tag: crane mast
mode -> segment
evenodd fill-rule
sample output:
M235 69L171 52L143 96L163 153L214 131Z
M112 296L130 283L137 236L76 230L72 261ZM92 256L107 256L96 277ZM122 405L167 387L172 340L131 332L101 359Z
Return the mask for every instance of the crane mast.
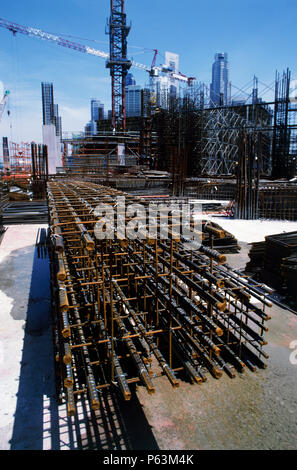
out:
M126 125L125 86L125 81L127 72L133 63L127 58L127 37L131 28L126 23L126 16L124 6L124 0L110 0L110 9L111 13L108 25L108 29L110 48L110 56L108 61L107 59L106 67L110 69L111 80L112 84L112 118L113 128L115 129L120 127L122 122L123 131L125 132Z

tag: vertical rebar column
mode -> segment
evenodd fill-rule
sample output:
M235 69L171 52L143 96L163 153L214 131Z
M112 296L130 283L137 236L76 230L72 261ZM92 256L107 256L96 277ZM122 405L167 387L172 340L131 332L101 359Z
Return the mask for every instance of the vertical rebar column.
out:
M47 145L43 145L43 156L45 168L45 181L48 181L48 150Z
M36 145L33 141L31 144L31 154L32 168L33 180L35 180L36 176Z

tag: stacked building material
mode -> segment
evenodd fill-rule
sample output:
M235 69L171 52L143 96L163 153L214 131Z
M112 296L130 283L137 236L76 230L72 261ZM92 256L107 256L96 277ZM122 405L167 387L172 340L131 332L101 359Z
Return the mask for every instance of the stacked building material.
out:
M263 270L263 275L265 282L274 287L278 288L284 285L285 281L281 270L281 266L284 262L283 260L292 256L297 255L297 232L282 233L265 237L265 248Z
M263 268L264 259L265 247L265 241L260 241L262 242L255 242L250 244L251 246L250 250L248 254L250 260L247 264L245 270L248 273L253 274L257 276L258 275L262 272Z
M229 232L225 230L219 225L211 221L203 220L202 223L202 229L205 234L205 237L203 241L203 245L207 246L211 246L221 253L233 253L233 252L237 253L241 249L236 238ZM207 232L206 228L207 227L212 230Z
M297 256L295 255L296 256L292 256L285 258L282 259L281 267L281 271L287 291L290 297L296 301L297 301L297 288L296 290L297 282Z
M265 248L263 268L263 277L265 282L278 290L281 288L287 289L287 278L292 279L292 273L294 278L294 269L292 270L297 253L297 232L291 232L287 233L281 233L265 237ZM288 273L290 273L288 278Z
M10 202L10 204L4 208L3 215L3 223L7 225L14 224L24 224L39 223L43 224L48 222L48 210L46 201L40 201L36 202L32 201L19 201L17 202Z
M287 302L296 301L297 297L296 284L297 286L297 232L282 233L265 237L265 241L261 242L253 243L249 253L250 261L246 264L245 272L252 275L255 280L265 283L274 288L275 292L284 296Z
M50 250L57 388L61 399L66 401L69 416L76 413L76 401L85 393L92 409L99 409L101 392L104 388L117 387L128 402L131 398L134 384L142 384L150 394L154 392L160 375L166 376L173 387L179 387L185 377L195 383L205 382L208 372L218 379L225 373L232 378L246 369L265 368L268 356L262 348L266 344L264 333L267 329L265 322L270 318L265 309L271 305L257 290L229 268L224 268L225 256L210 248L184 238L175 217L161 208L152 218L148 227L147 218L148 201L144 198L135 197L105 186L68 180L48 182L48 200L50 216ZM140 210L135 237L134 210ZM168 234L164 237L165 220L169 221ZM206 225L204 233L212 233L213 229ZM257 305L251 302L251 296L259 301Z

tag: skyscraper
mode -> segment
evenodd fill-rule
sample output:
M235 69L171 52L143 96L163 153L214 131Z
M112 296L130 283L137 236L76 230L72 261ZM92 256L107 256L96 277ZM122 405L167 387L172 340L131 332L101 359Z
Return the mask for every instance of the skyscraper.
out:
M93 136L97 134L97 122L95 121L91 121L86 124L84 129L86 137L87 136Z
M61 139L62 129L61 118L58 112L58 105L54 104L53 87L52 83L41 82L42 96L43 127L43 144L47 145L48 153L49 174L55 174L57 167L61 166Z
M162 67L166 72L166 69L169 73L162 74L150 77L150 86L152 93L152 97L157 107L160 108L167 109L170 105L171 100L178 98L179 94L179 82L172 74L179 72L179 55L171 52L165 51L165 63Z
M100 102L101 101L95 99L91 99L91 121L96 121L103 120L104 118L104 104Z
M160 76L155 79L154 79L152 87L152 94L155 101L155 105L159 108L168 109L169 105L170 80L169 80L168 76Z
M136 116L140 116L141 114L141 86L137 85L130 85L125 87L126 101L126 116L129 117Z
M211 105L228 105L230 97L229 88L229 69L228 56L226 52L224 53L215 53L215 61L212 67L212 82L210 86L210 95Z
M58 111L58 105L54 104L53 87L52 83L41 82L42 94L42 99L43 121L43 125L54 124L56 129L56 135L61 137L62 133L62 125L61 118Z
M136 81L132 73L128 73L125 80L125 85L126 87L132 85L136 85Z
M169 68L173 73L178 73L179 71L179 55L171 52L166 51L165 54L165 66ZM169 79L169 88L168 92L170 97L173 98L177 98L178 96L178 80L175 79L171 77Z
M43 125L53 124L54 122L54 109L53 88L53 84L51 83L42 82L41 84L42 92L42 99L43 121Z
M92 136L97 134L98 130L98 121L104 120L104 104L100 101L96 99L92 98L91 101L91 119L85 126L85 134L88 136Z

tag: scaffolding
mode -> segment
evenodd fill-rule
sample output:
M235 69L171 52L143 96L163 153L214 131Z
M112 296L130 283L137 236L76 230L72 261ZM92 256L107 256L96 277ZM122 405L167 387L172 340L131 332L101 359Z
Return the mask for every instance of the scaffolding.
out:
M233 110L227 108L219 108L205 109L201 118L202 124L202 137L199 143L201 150L201 174L212 175L233 175L238 157L238 140L240 131L245 127L246 120Z
M27 143L21 142L22 143L10 142L6 141L5 146L3 144L3 148L4 174L3 179L11 179L26 178L30 177L32 172L31 151L31 143Z

